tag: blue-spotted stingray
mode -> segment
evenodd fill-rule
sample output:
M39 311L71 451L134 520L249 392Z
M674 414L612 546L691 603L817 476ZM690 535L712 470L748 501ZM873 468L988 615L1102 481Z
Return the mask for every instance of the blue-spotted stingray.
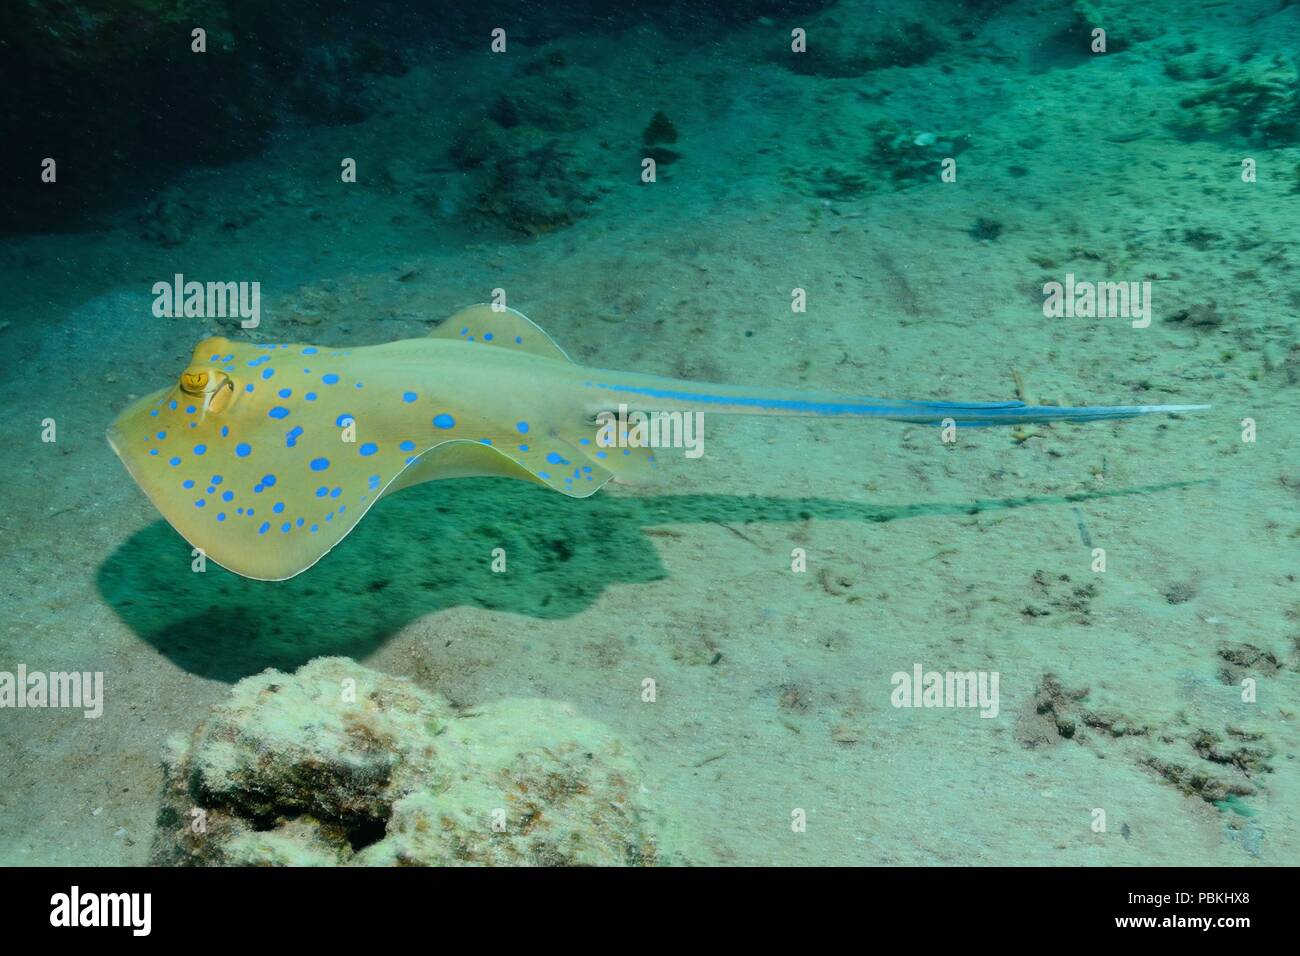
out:
M108 440L138 484L178 533L213 560L239 575L267 581L286 580L310 568L343 539L379 498L433 479L496 475L540 483L574 498L588 497L611 479L635 479L655 465L653 448L602 447L593 418L624 403L630 410L868 418L902 422L980 425L1093 421L1205 409L1204 405L1059 407L1010 402L907 401L697 383L643 374L599 370L575 364L541 329L517 311L478 304L455 314L426 337L344 350L303 344L245 344L218 337L202 340L176 383L135 401L109 426Z

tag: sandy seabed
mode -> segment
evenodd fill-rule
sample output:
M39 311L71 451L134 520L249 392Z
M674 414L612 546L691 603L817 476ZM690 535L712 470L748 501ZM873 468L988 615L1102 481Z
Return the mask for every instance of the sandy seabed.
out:
M690 858L716 864L1293 864L1300 861L1298 734L1300 472L1297 385L1297 145L1179 134L1180 99L1211 84L1162 70L1183 43L1212 40L1227 59L1266 49L1297 8L1262 21L1225 10L1119 53L1061 61L1017 52L1035 23L1014 6L974 41L917 66L846 78L798 74L764 53L777 26L758 23L707 46L645 29L560 43L572 71L596 78L577 107L585 128L551 137L576 143L592 203L575 222L528 236L480 206L467 174L445 159L455 129L483 110L492 88L458 99L425 67L384 82L387 108L360 125L293 131L256 160L187 175L162 211L125 210L98 232L9 241L0 260L14 309L0 333L6 506L0 516L0 667L104 672L105 716L66 711L0 711L0 863L141 864L149 859L166 735L186 731L243 676L333 653L418 682L462 707L509 696L559 698L620 735L641 762L651 803L681 823ZM429 485L385 502L317 568L286 586L251 583L214 568L195 583L188 549L133 484L102 437L108 421L133 398L172 380L202 336L233 331L216 320L154 319L151 285L178 272L200 279L259 278L264 292L260 340L363 345L416 335L497 287L583 364L721 381L909 398L999 400L1024 392L1048 404L1212 403L1196 416L1011 431L969 429L945 445L932 428L816 420L707 419L705 457L674 462L658 485L612 486L586 502L492 479ZM857 131L886 118L917 131L962 131L957 182L868 183L827 196L825 168L856 169ZM1152 282L1153 320L1043 317L1042 284L1065 278ZM999 674L1000 710L894 708L891 674L922 668ZM680 133L656 184L638 182L642 127L662 108ZM488 563L495 534L520 527L525 580L495 586ZM416 595L390 589L440 561L437 581ZM358 156L359 183L339 184L337 156ZM1242 157L1258 160L1258 181L1241 181ZM140 218L166 217L167 245ZM39 441L43 419L56 419L58 442ZM791 312L791 289L807 290L807 312ZM1244 703L1240 680L1256 677L1258 700ZM807 553L807 573L791 573L793 548ZM657 682L657 702L642 702L644 679Z

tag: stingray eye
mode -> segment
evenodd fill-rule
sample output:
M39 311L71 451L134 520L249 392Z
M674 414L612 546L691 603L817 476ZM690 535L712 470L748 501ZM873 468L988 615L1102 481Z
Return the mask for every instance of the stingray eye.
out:
M201 395L206 391L211 377L207 371L202 369L188 369L182 373L180 380L180 388L188 394Z
M234 399L235 393L234 382L222 375L222 380L216 383L207 405L207 412L215 414L219 414L229 407Z

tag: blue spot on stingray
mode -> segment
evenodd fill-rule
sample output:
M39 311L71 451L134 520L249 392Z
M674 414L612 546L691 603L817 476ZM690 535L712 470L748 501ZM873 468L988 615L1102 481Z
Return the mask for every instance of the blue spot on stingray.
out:
M220 431L221 437L227 437L229 433L229 427L223 425Z
M351 415L347 413L339 415L336 421L336 425L343 428L348 422L355 421Z
M166 431L160 431L156 433L159 440L164 440L166 437Z
M622 453L626 456L631 454L631 450L629 449L623 449Z
M151 418L152 417L157 417L158 413L158 409L153 409L150 413Z
M178 406L177 401L173 400L169 403L169 408L174 411Z
M264 485L260 483L254 485L253 490L254 494L261 494L264 490Z
M493 443L491 439L483 438L485 439L480 439L480 443L486 445L492 445Z
M169 464L174 467L179 465L182 460L178 457L174 457L169 460Z
M314 347L307 347L302 350L302 354L307 355L312 355L318 353L318 349Z
M376 475L372 475L369 479L369 487L373 489L379 485L382 476Z
M295 447L297 438L303 433L303 429L300 426L296 426L286 434L286 447Z
M528 434L530 426L528 422L524 421L519 421L516 426L517 430L522 434Z
M228 490L222 493L222 500L228 502L234 499L234 493Z
M346 506L342 505L340 505L338 509L338 511L340 514L346 511Z
M524 452L528 452L529 450L529 446L525 444L526 445L521 445L519 446L520 450Z
M217 487L213 485L209 485L206 490L206 493L210 495L215 493Z
M544 479L549 479L550 477L549 473L545 472L538 472L538 475Z
M547 454L546 459L549 463L556 464L568 464L569 462L556 452L551 452Z
M222 522L226 520L226 515L223 511L223 513L217 513L216 519L218 522Z
M601 450L596 452L596 457L602 459L607 457L607 452Z
M199 499L194 502L196 508L201 508L205 506L206 502L204 499Z
M399 447L401 451L408 452L414 450L415 446L415 442L408 440L400 442Z
M282 419L286 417L290 414L289 410L281 406L275 406L269 410L268 415L275 419Z
M516 344L521 344L522 342L522 337L520 336L516 336L514 340Z
M283 513L285 506L283 502L277 502L272 509L274 513Z
M268 474L262 478L262 482L265 486L270 487L274 486L276 483L276 476L272 474Z
M377 451L377 444L370 442L368 442L361 445L358 450L359 454L364 457L372 455Z
M449 429L455 427L455 419L449 414L445 413L441 413L433 419L433 424L440 429Z
M219 475L214 475L211 479L212 484L216 485L220 485L223 481L223 476Z
M331 512L326 515L325 520L327 521L331 521L335 513Z
M157 449L151 449L149 453L153 456L157 456L159 453Z
M246 364L250 367L255 367L264 363L270 360L270 356L263 355L251 360Z
M405 465L409 465L416 460L416 456L408 456L405 460Z
M321 377L324 384L336 384L339 380L339 375L332 373L327 373Z
M206 445L200 444L194 447L193 452L196 455L200 456L206 453Z
M469 329L466 327L462 329L460 334L463 336L468 334Z
M275 374L275 370L271 368L266 368L262 373L261 377L264 379L270 379Z
M187 406L185 410L187 414L194 414L196 410L196 407L192 405Z
M359 382L356 382L354 388L359 389L363 388L363 383Z
M317 394L314 392L307 392L304 396L305 400L310 401L315 401L317 398Z
M581 438L578 442L582 445L590 445L590 439L585 438Z
M292 388L284 388L278 391L279 397L284 398L289 398L292 393Z
M310 529L310 532L313 534L317 533L320 527L316 524L313 524Z
M293 525L289 522L285 522L281 529L284 534L290 531Z
M251 382L245 385L245 393L252 393L254 390L254 386Z
M583 466L581 471L589 473L593 470L591 466Z
M304 523L304 519L300 517L300 518L296 519L296 526L301 527Z
M329 491L328 487L323 486L318 488L315 493L317 497L324 497L328 495Z
M326 470L329 466L329 461L325 458L321 457L312 460L310 463L310 468L314 471L319 471Z
M418 397L417 393L410 391L403 392L402 398L404 402L409 403L415 402Z
M247 457L251 452L251 446L246 443L239 443L235 449L236 455L239 457Z
M341 487L335 487L330 493L330 498L337 498L341 495L342 491Z
M252 508L248 508L246 513L251 518L254 514L254 509Z
M484 341L492 341L494 337L493 333L485 333L483 336Z
M182 482L183 488L189 489L194 487L195 483L193 480L188 479Z

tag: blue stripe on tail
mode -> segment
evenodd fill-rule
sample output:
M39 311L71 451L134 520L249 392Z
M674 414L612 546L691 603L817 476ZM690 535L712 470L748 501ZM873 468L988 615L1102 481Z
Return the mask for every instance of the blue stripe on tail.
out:
M774 396L713 394L668 387L588 383L603 390L691 404L729 406L753 409L757 412L789 412L832 417L837 416L871 417L921 424L941 424L946 418L965 426L987 426L1063 422L1086 422L1121 419L1151 414L1192 412L1208 409L1208 405L1097 406L1087 407L1031 406L1019 401L979 402L912 401L875 398L852 399L792 398Z

